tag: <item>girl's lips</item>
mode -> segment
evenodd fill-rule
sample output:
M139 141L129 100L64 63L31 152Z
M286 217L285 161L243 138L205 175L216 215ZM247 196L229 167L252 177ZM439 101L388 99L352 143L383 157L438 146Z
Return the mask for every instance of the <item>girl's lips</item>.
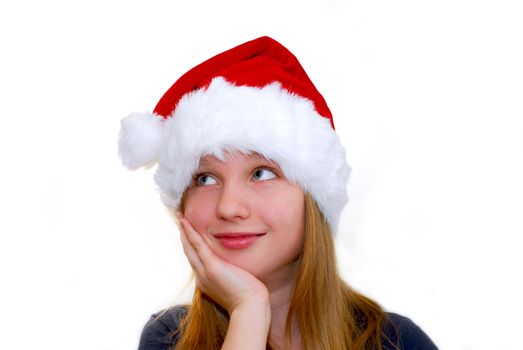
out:
M232 249L244 249L250 246L258 239L266 233L253 234L251 233L224 233L222 234L217 234L213 236L218 239L218 240L225 248Z

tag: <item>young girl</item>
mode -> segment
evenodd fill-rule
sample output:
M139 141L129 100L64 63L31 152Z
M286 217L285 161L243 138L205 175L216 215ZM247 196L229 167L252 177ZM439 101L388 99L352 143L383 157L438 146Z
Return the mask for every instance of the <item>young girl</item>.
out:
M262 37L219 54L187 72L165 93L152 114L133 114L123 120L120 136L120 155L124 164L131 169L158 163L155 179L165 204L178 214L183 249L195 275L196 287L191 304L174 307L154 315L143 330L139 350L182 349L437 349L427 335L408 318L384 311L377 303L351 289L337 273L333 240L341 211L347 201L346 185L350 171L345 158L345 152L335 132L330 110L294 55L272 38Z

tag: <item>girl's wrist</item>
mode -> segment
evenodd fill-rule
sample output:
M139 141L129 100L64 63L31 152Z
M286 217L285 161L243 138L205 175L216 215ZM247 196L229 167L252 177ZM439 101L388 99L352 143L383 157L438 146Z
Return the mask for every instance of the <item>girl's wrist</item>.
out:
M271 320L271 313L270 302L268 296L266 298L262 298L252 299L238 306L231 312L230 316L231 322L233 319L238 320L245 320L247 323L252 325L253 321L259 324L259 326L267 329L267 333L270 326Z
M249 349L262 350L266 349L267 340L270 328L271 314L270 305L265 305L265 303L252 302L236 307L231 313L227 333L221 350L228 350Z

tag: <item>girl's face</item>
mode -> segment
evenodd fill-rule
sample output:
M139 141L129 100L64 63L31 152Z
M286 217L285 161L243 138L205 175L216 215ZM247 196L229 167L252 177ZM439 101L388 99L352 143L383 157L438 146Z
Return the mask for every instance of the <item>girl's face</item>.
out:
M239 153L235 155L227 154L224 163L213 156L203 156L200 165L193 178L193 185L186 191L185 202L185 216L195 229L207 242L216 255L228 262L244 269L266 283L272 280L293 277L296 270L296 260L303 247L304 225L304 191L297 185L292 184L284 178L281 170L277 164L254 153L249 155Z

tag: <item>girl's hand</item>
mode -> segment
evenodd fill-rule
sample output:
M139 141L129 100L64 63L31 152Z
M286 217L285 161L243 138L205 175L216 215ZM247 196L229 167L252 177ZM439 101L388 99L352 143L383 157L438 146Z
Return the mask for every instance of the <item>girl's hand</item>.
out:
M210 297L223 307L231 315L233 311L252 306L268 308L270 310L268 290L264 284L247 271L227 262L215 255L208 244L199 233L195 231L189 221L179 215L181 239L184 251L187 257L195 275L197 288Z

